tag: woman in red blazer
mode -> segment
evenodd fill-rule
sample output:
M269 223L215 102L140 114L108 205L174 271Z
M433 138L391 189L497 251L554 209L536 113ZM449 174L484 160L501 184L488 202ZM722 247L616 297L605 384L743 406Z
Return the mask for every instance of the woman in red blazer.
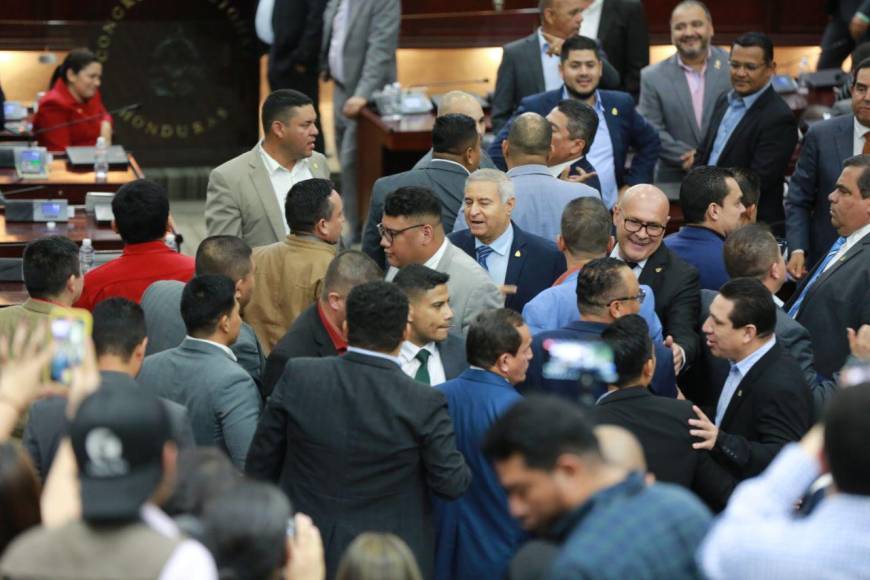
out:
M103 136L109 145L112 135L112 119L103 105L99 91L101 81L102 67L95 54L86 49L76 49L71 52L53 74L49 91L40 99L33 123L39 144L52 151L62 151L68 146L94 146L99 136Z

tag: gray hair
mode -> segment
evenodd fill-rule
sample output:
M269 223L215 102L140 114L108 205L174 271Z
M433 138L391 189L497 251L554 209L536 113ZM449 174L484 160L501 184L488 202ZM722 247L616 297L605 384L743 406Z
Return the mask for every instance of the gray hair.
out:
M471 183L480 182L495 183L502 203L506 203L510 198L515 197L515 188L513 183L509 177L503 172L497 169L479 169L473 173L467 178L466 187Z

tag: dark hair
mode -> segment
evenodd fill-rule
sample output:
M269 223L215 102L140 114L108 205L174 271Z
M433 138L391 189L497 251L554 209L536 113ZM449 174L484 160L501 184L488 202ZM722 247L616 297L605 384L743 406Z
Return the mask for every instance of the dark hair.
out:
M129 361L135 349L147 337L144 311L140 305L122 297L112 297L98 303L93 310L93 339L96 355L114 354L120 357L125 361Z
M429 188L409 186L399 188L387 195L384 202L383 214L392 217L419 217L432 218L434 224L440 224L442 207L438 198Z
M392 352L402 343L408 318L409 304L406 296L396 285L383 281L372 281L357 286L350 291L346 301L347 340L349 345L382 352Z
M567 204L561 216L561 234L564 242L571 254L575 256L599 256L606 253L612 232L612 220L610 212L601 200L596 197L587 196L574 199Z
M55 297L62 293L70 276L80 276L79 249L75 243L63 236L51 236L35 240L24 248L22 265L24 284L29 295L34 298L45 299Z
M245 241L238 237L230 235L216 235L205 238L197 249L195 260L195 267L196 275L223 275L234 281L241 280L251 273L252 266L251 259L252 249Z
M285 121L295 113L292 109L314 104L310 97L298 91L290 89L280 89L274 91L267 96L262 106L261 117L262 127L265 135L269 135L271 126L274 121Z
M466 351L468 364L487 369L493 366L501 355L507 353L516 354L522 343L522 339L518 330L524 323L523 318L515 311L505 308L485 310L477 315L470 326L466 340Z
M449 114L436 117L432 131L433 153L446 153L456 155L462 155L469 148L474 148L480 138L475 120L465 114Z
M421 580L423 576L420 572L415 556L403 539L391 533L365 532L356 537L349 545L342 556L334 580Z
M730 314L729 318L734 328L740 328L751 324L756 327L758 337L765 337L770 335L774 332L776 321L776 307L769 290L756 278L735 278L725 283L719 290L719 294L733 303L733 308Z
M867 416L870 411L870 383L864 383L837 391L826 410L824 420L824 452L835 484L838 490L847 494L866 496L870 495L870 455L866 451L866 446L870 432L870 424L867 420Z
M510 145L510 153L539 156L548 156L551 147L552 137L552 128L549 122L544 117L533 112L528 112L520 115L513 121L510 127L507 139Z
M336 255L329 264L324 276L321 297L324 301L330 292L336 292L346 297L349 292L356 286L364 283L383 279L384 274L380 267L369 256L358 250L345 250Z
M112 209L116 226L120 236L126 244L132 244L148 242L161 239L165 236L169 212L169 204L168 195L164 187L156 182L144 179L138 179L122 185L114 196L112 202Z
M294 234L299 233L312 232L321 219L327 221L331 218L334 208L330 198L335 185L328 179L313 178L297 182L288 192L285 202L285 217L288 225Z
M0 443L0 555L19 534L41 523L40 499L41 487L29 456L18 444L9 441Z
M604 310L609 302L623 291L624 282L621 274L622 270L628 268L627 264L621 260L609 257L604 257L592 260L582 267L578 276L576 290L579 312L583 314L595 314Z
M529 397L517 403L496 421L485 435L482 446L483 453L492 461L504 461L518 453L530 468L550 470L554 467L559 456L568 453L584 456L591 455L600 458L599 444L593 430L593 424L576 405L568 404L561 397L537 395Z
M420 295L431 290L437 286L448 283L449 275L432 269L420 264L410 264L399 271L393 279L393 283L405 292L410 301L417 298Z
M182 294L180 309L188 335L195 337L214 333L221 317L232 313L236 303L235 291L235 283L229 277L218 275L204 275L195 277L186 284Z
M729 170L721 167L713 166L702 166L691 169L683 179L680 189L679 197L686 224L698 224L704 222L707 209L712 202L722 207L729 191L726 179L733 176Z
M870 42L864 42L853 52L853 67L851 72L852 80L851 86L854 87L857 82L858 73L865 68L870 68L870 56L859 60L854 60L857 55L858 49L862 49L870 54Z
M867 199L870 195L870 171L867 170L870 168L870 155L860 154L847 158L843 163L843 167L860 167L862 170L857 183L862 199Z
M205 542L214 556L220 578L238 580L269 580L274 577L275 571L283 568L287 558L286 545L287 523L292 514L290 503L285 494L274 484L246 479L215 497L206 504L202 518Z
M557 109L567 117L567 127L569 138L574 139L583 139L585 142L585 147L582 153L587 154L593 143L597 130L599 122L598 116L594 109L585 103L578 99L564 99L557 104Z
M91 64L99 61L95 53L86 48L77 48L70 51L62 63L56 67L51 77L49 84L49 90L53 88L58 79L62 79L65 85L67 82L67 72L71 71L76 74Z
M737 183L742 193L742 197L741 201L745 207L758 205L761 192L761 176L755 171L746 167L732 167L728 169Z
M588 50L594 53L596 59L600 60L598 53L598 44L596 40L582 35L573 35L563 41L560 57L560 62L564 63L569 57L571 51L580 50Z
M241 479L240 474L224 452L214 447L194 447L180 450L178 457L176 478L172 494L162 508L170 516L188 515L198 518L202 515L205 504L225 490L237 484Z
M764 279L771 265L778 260L780 253L779 245L768 227L763 224L747 224L729 234L725 241L723 249L724 262L727 273L732 278L753 278Z
M767 35L761 32L752 31L742 34L733 41L732 46L740 46L744 48L753 47L757 47L762 49L765 64L769 66L773 62L774 54L774 48L773 43Z
M603 341L613 350L614 362L618 376L617 387L637 386L631 383L637 380L642 373L643 367L653 356L653 348L652 341L649 335L649 328L646 322L640 315L632 314L618 318L605 329L602 334Z

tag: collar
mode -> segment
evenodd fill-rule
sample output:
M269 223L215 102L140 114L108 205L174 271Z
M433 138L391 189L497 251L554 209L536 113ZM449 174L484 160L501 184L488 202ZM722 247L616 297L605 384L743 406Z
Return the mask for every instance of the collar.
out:
M604 109L601 100L600 92L597 88L594 93L595 100L593 107L597 112L603 113ZM568 92L567 88L563 83L562 96L562 100L575 98Z
M769 340L760 347L740 361L733 363L737 368L741 376L745 378L747 374L756 363L776 345L776 337L774 333Z
M546 54L550 47L550 45L543 33L541 25L537 29L537 33L540 51L543 55L548 56Z
M430 163L430 166L435 163L440 163L449 164L453 166L459 167L466 175L470 175L468 169L463 165L455 161L450 160L446 159L437 158L433 158Z
M647 388L639 385L633 385L635 386L622 387L612 391L605 392L596 402L597 405L610 403L628 399L651 397L654 396Z
M682 60L679 52L675 52L676 61L677 65L686 72L703 75L705 74L708 62L712 53L712 49L708 47L708 51L703 65L700 71L696 71L695 69L685 64Z
M853 117L853 135L855 139L863 139L863 137L866 133L870 132L870 127L865 126L858 121L857 117Z
M784 301L779 298L776 294L772 294L772 298L777 307L782 308L784 305Z
M584 158L584 155L580 155L580 156L553 166L549 166L548 169L551 175L558 178L562 173L566 169L572 166L576 163Z
M401 367L402 362L400 358L395 356L384 353L352 346L348 346L347 351L367 356L369 356L387 360L396 364L396 365Z
M610 326L606 323L588 321L582 320L574 320L562 328L565 329L586 333L594 332L599 335Z
M168 247L162 238L154 241L132 244L125 244L122 254L126 256L131 255L138 255L162 253L176 253Z
M165 537L172 538L177 538L182 537L179 529L173 520L159 508L150 502L145 502L140 509L140 515L143 522L150 528Z
M409 340L404 340L400 348L399 359L401 359L402 363L407 363L414 359L419 351L424 349L430 352L430 354L435 354L437 347L434 341L431 341L421 347L419 347Z
M195 341L196 342L209 344L215 346L219 348L227 354L233 361L238 362L238 360L234 352L227 346L217 342L206 339L202 339L193 337L189 335L185 335L185 340Z
M447 250L449 242L446 236L442 244L439 248L423 265L433 270L437 270L437 266L443 257Z
M548 535L562 543L567 539L568 535L580 525L585 517L589 515L597 505L618 497L622 495L634 495L643 491L645 487L644 474L637 472L631 472L624 480L612 486L603 489L594 494L585 502L556 521L548 531Z
M514 387L505 377L486 369L472 365L456 378L500 386L504 386L514 388Z
M501 256L505 255L509 252L513 242L514 236L514 232L512 224L509 222L508 226L506 229L498 238L488 245L494 252ZM484 245L479 239L475 238L475 249L483 245Z
M708 227L703 225L695 224L687 224L680 229L678 233L682 236L697 239L704 239L715 238L721 241L724 241L725 237Z
M65 82L59 77L52 88L61 98L64 103L71 107L84 107L88 103L90 99L82 102L80 102L73 96Z
M863 226L857 230L853 232L846 237L845 245L851 247L862 239L867 235L870 234L870 223Z
M69 309L70 307L59 303L47 300L30 297L21 305L23 309L36 313L49 315L55 307Z
M334 347L338 354L343 354L348 348L347 342L342 334L332 323L326 316L322 308L320 301L318 300L316 304L317 313Z
M553 283L551 287L555 287L573 280L576 281L583 266L576 266L565 272Z
M627 260L621 256L619 251L620 247L618 241L614 246L614 247L609 256L610 257L616 258L627 262ZM642 271L649 259L649 256L647 258L637 263L638 266Z
M292 170L288 169L282 165L270 155L268 154L263 146L263 141L259 141L258 148L267 172L270 176L277 172L282 170L291 173L303 169L307 169L310 158L307 157L297 160Z
M545 165L541 164L527 164L525 165L519 165L511 168L505 173L509 177L513 177L521 175L536 174L541 174L550 176L549 168Z
M771 82L769 82L758 91L748 96L739 96L733 88L729 91L727 99L728 99L729 107L735 103L739 99L741 99L745 105L747 112L766 90L771 87Z

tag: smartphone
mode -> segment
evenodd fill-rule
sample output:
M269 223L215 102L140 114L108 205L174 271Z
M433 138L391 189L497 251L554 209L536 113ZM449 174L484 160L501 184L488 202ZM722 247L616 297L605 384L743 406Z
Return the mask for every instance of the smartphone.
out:
M57 307L52 309L49 315L51 335L56 346L54 355L47 370L48 379L67 386L71 384L73 370L83 363L85 355L85 344L91 335L93 322L91 314L87 310Z

